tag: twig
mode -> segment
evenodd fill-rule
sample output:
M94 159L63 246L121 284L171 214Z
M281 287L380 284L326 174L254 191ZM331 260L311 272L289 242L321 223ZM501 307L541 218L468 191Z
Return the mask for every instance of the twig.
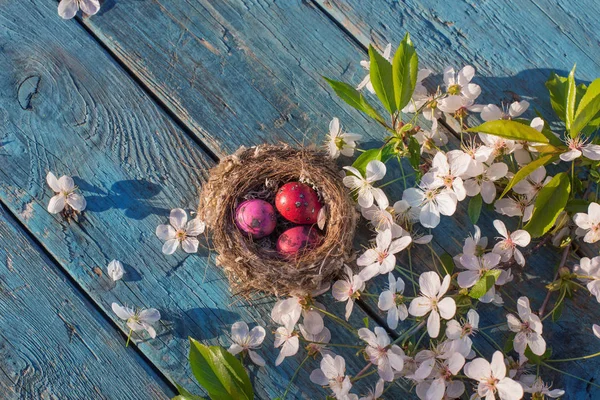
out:
M553 281L554 281L558 278L560 271L560 270L565 264L566 263L570 248L570 244L564 249L563 254L559 266L555 274ZM548 292L546 296L538 313L539 316L543 316L546 307L549 301L552 291L548 289Z

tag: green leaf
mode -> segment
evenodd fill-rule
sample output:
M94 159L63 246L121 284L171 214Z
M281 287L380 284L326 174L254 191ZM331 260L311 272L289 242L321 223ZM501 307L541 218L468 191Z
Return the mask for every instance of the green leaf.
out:
M469 295L471 298L478 299L485 295L494 285L497 279L502 271L497 269L487 271L484 275L470 290Z
M568 175L564 172L558 174L547 184L539 191L534 207L533 213L529 222L525 225L524 229L528 231L533 238L539 237L546 233L554 224L560 212L564 210L570 195L571 185Z
M549 139L544 134L529 126L518 121L506 120L487 121L480 125L466 130L469 132L478 132L490 134L514 140L523 140L541 143L549 143Z
M381 149L381 154L380 161L384 162L385 163L397 154L394 143L390 142Z
M540 167L551 163L557 160L560 156L552 154L548 154L542 156L536 160L535 160L518 170L504 190L500 197L501 198L505 196L512 187L519 182L527 177L531 173Z
M369 319L368 317L364 317L363 319L363 323L366 329L367 328L368 330L369 326Z
M550 78L546 81L545 85L549 91L550 97L551 105L554 110L556 114L562 121L566 121L565 113L567 97L568 87L567 78L560 76L553 72L550 76Z
M348 104L358 110L363 112L383 125L386 125L385 121L381 115L367 102L362 94L353 87L346 83L324 78L334 90L339 97Z
M175 381L175 385L178 391L179 395L172 398L172 400L204 400L205 398L203 397L194 395L190 393L184 388L177 383Z
M410 155L410 158L409 158L411 165L415 171L419 170L420 161L421 159L420 146L418 142L414 136L410 136L408 146L409 151Z
M504 353L508 353L512 351L514 347L514 338L516 337L516 333L511 333L507 339L504 346L503 351L504 349Z
M578 105L577 108L570 132L572 137L576 135L586 127L597 115L600 111L600 77L590 84Z
M353 162L352 166L358 170L364 177L366 173L366 166L370 161L377 160L381 161L382 152L380 148L376 148L365 151Z
M227 399L245 399L249 400L254 398L254 394L252 386L247 373L240 361L222 347L218 346L206 346L195 340L190 337L190 350L189 357L191 369L198 383L207 391L210 398L214 400Z
M552 321L555 322L559 320L562 315L562 314L564 307L565 302L563 298L563 301L553 310L552 315Z
M392 64L384 57L371 45L369 45L370 69L370 74L371 82L379 99L391 115L397 110L394 91L394 85L392 75Z
M477 195L471 198L468 205L468 215L471 221L474 226L476 224L479 218L481 212L482 206L482 198L480 194L477 194Z
M550 358L552 354L552 352L551 348L547 348L544 354L540 356L534 354L528 346L525 351L524 353L528 360L530 362L535 365L537 365L541 363L545 360Z
M566 211L573 214L578 213L587 213L590 202L586 200L582 199L570 199L565 207Z
M576 101L577 93L574 76L576 67L575 64L568 76L567 81L567 93L565 107L565 123L566 129L570 132L575 113L575 105Z
M452 275L453 272L455 267L453 258L452 257L449 253L445 253L440 256L445 272L449 275Z
M416 84L418 72L418 57L408 33L407 32L395 54L392 65L393 71L393 80L396 106L398 110L402 110L411 100Z
M564 145L560 138L558 137L551 131L549 123L547 122L537 110L535 110L537 117L541 118L544 122L544 124L541 132L549 141L550 145L559 147ZM531 123L532 122L526 119L519 118L513 119L513 121L517 121L526 125L530 126Z

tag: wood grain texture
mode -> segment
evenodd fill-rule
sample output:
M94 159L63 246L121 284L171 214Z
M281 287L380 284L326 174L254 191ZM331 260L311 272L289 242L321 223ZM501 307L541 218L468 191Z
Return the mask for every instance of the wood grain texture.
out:
M166 399L173 396L173 392L142 357L130 349L126 349L117 338L121 335L98 310L79 291L64 275L63 271L34 244L0 205L0 387L2 399L143 399Z
M172 123L169 119L75 21L62 21L56 17L56 4L39 5L31 13L25 3L10 3L0 18L0 83L1 118L4 128L0 134L0 198L53 257L112 320L126 333L128 329L109 309L113 301L132 306L158 308L163 316L156 340L148 340L146 336L134 335L133 342L170 379L197 393L202 391L194 382L186 360L189 335L207 344L230 345L228 330L238 320L273 328L269 315L274 298L260 298L247 302L231 296L225 276L213 265L208 249L189 257L180 252L171 257L161 254L161 243L154 235L155 226L166 222L170 207L196 208L197 192L204 170L213 163L194 141ZM88 202L87 210L78 222L69 222L47 213L45 208L52 194L43 180L48 170L72 175ZM269 334L261 352L269 365L264 369L251 369L251 375L258 398L272 398L283 392L301 359L287 360L279 368L272 367L279 350L273 350L273 336ZM309 372L318 365L318 360L309 360L291 389L290 396L301 398L324 397L325 392L308 380ZM110 259L120 259L127 269L124 279L115 284L104 273ZM354 343L358 340L331 324L334 337L341 342ZM348 356L348 372L355 374L365 365L359 360ZM336 304L329 298L322 301L337 314L343 315L343 304ZM366 315L357 308L353 323L358 326ZM403 397L403 391L395 386L389 393ZM365 384L375 385L372 379L365 379ZM124 338L113 343L122 347ZM340 350L341 355L354 353Z

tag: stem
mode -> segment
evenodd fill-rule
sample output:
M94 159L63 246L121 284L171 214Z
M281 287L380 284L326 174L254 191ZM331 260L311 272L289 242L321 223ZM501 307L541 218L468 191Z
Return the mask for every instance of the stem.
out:
M361 375L362 375L373 365L370 361L352 380L352 381L356 381L356 380L360 379Z
M127 339L126 346L127 348L130 342L131 336L133 331L131 328L129 332Z
M351 378L351 382L355 382L360 379L362 379L371 375L375 373L377 373L377 369L374 369L370 371L370 372L362 374L359 378L358 374L355 378Z
M410 329L393 341L390 345L390 346L396 344L404 339L404 338L409 337L415 332L419 330L426 324L426 320L422 320L419 324L413 325Z
M306 343L320 345L324 346L341 347L351 348L362 349L364 346L353 345L345 344L328 343L322 342L310 341L300 337L300 341L301 340Z
M379 186L379 188L382 188L398 181L402 179L402 180L404 180L405 187L406 185L406 181L404 176L394 179L393 180Z
M409 246L408 251L408 255L409 267L411 274L414 274L413 270L412 261L411 249ZM413 292L414 296L417 296L417 292L418 294L416 287L417 285L414 279L411 279L412 284L413 288Z
M581 381L593 386L600 388L600 385L594 383L586 380L577 376L558 369L551 366L546 363L542 362L543 363L541 364L550 369L563 374Z
M397 156L398 163L400 167L403 181L404 186L403 189L406 189L407 187L406 175L402 164L401 158Z
M546 360L546 362L554 363L557 362L564 362L575 361L593 358L599 356L600 356L600 352L596 353L584 356L572 358L563 359L551 360Z
M496 328L496 327L505 326L506 324L506 322L502 322L504 323L500 323L484 327L478 329L478 331L489 329Z
M559 266L555 274L553 281L555 281L558 277L560 269L565 265L568 255L570 249L570 245L569 245L565 247ZM549 290L546 296L538 313L538 315L542 316L549 301L550 296L552 292Z
M497 342L492 338L488 335L483 332L484 331L479 331L479 333L495 345L497 349L504 353L504 352L501 346L499 346Z
M566 290L562 289L564 290L561 290L561 294L559 299L556 303L553 309L546 314L542 319L541 317L541 321L543 321L553 314L556 309L558 309L558 308L564 299L566 294Z
M322 313L337 322L341 325L355 334L356 334L357 330L348 323L335 315L327 311L313 306L313 309Z
M298 374L301 368L304 364L310 357L308 354L302 361L297 368L294 373L290 380L290 381L286 389L281 398L283 400L284 400L288 393L294 380Z
M417 294L416 289L417 282L406 272L397 266L394 269L402 275L407 279L411 281L413 285L413 289L415 292L414 294L416 295Z

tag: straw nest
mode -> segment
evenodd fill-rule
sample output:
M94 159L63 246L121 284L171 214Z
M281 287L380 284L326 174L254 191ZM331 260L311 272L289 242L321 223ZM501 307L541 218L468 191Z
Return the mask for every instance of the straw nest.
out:
M234 293L248 295L256 290L279 295L303 295L322 288L340 273L344 264L354 257L352 245L358 215L348 190L343 186L339 168L326 154L320 151L305 149L297 149L287 146L262 145L251 148L242 147L234 154L222 160L217 166L210 170L208 182L204 184L200 196L199 217L205 221L210 231L213 245L218 254L217 263L225 270ZM290 226L278 214L278 227L272 235L264 239L254 240L238 229L233 220L238 203L250 198L260 198L272 202L279 186L292 181L300 181L310 185L317 191L325 209L325 225L323 229L323 240L319 246L300 253L291 259L287 259L274 250L277 235Z

